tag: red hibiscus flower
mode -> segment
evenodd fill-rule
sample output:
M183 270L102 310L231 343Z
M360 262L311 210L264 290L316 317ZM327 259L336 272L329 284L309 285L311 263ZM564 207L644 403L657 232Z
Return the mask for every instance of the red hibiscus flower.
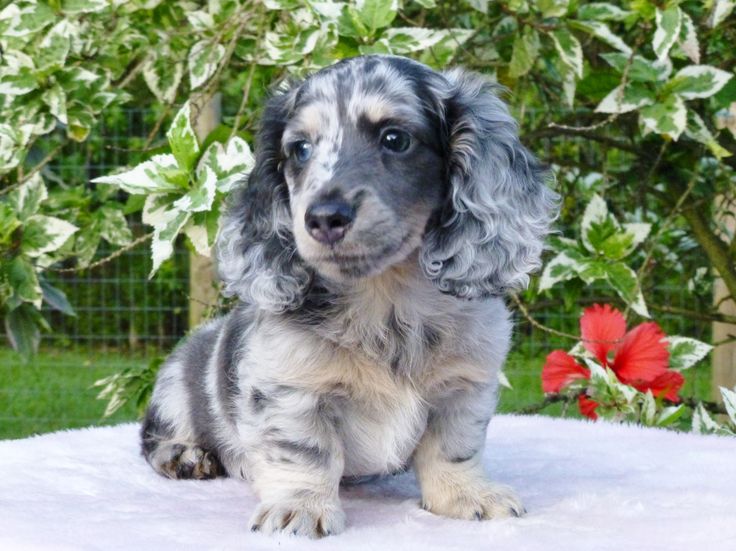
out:
M624 314L607 304L603 305L596 304L585 310L580 320L580 328L584 347L605 367L610 368L621 382L633 386L643 392L651 390L654 395L673 401L679 401L678 393L684 382L682 374L668 369L669 355L664 333L655 322L642 323L627 333ZM542 384L544 392L558 392L577 378L590 378L589 370L578 363L572 356L561 350L556 350L548 355L542 373ZM594 410L599 405L582 393L579 398L580 412L593 419L598 418Z
M585 416L593 420L597 420L598 416L595 411L599 404L595 401L589 398L584 394L580 394L578 397L578 406L581 413Z

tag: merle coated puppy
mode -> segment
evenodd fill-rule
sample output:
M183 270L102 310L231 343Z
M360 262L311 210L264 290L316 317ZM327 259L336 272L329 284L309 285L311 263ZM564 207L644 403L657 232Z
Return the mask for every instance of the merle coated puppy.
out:
M142 431L143 454L156 471L171 478L207 478L224 475L249 479L262 502L251 518L252 529L318 537L342 531L346 520L337 493L342 478L395 472L411 465L419 479L423 506L434 513L460 519L484 519L521 514L524 509L513 490L489 481L481 463L488 422L496 404L498 373L509 348L511 325L501 294L527 285L529 273L539 267L544 238L556 210L556 195L546 187L547 174L518 139L517 125L498 96L499 87L476 74L457 69L441 73L406 58L367 55L339 62L276 94L265 107L256 149L256 164L245 186L233 194L218 237L217 266L226 293L241 299L232 312L199 328L175 350L161 369Z

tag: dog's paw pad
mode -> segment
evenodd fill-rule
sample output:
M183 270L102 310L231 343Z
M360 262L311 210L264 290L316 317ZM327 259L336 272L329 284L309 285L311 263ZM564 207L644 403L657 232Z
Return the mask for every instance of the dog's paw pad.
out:
M345 524L345 516L338 504L332 504L322 507L297 503L273 503L271 504L261 504L253 516L250 525L252 531L259 531L267 534L284 533L316 539L339 533L343 531Z

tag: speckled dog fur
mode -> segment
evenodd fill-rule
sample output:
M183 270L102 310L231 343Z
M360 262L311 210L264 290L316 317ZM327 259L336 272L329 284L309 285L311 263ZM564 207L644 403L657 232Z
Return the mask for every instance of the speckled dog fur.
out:
M142 431L143 454L156 471L171 478L207 478L225 474L250 480L262 502L251 518L252 529L318 537L342 531L346 521L337 495L341 478L391 473L412 465L420 482L423 507L438 514L468 520L521 514L524 508L512 490L489 481L481 465L486 428L496 403L498 373L509 348L511 324L500 294L526 286L529 273L539 267L543 240L556 209L556 195L545 186L546 173L518 140L517 126L497 94L498 87L476 74L457 69L442 73L401 57L369 56L345 60L275 94L265 108L256 147L256 165L244 187L233 194L218 237L217 263L226 294L239 296L239 305L228 315L202 326L176 349L161 369ZM326 244L312 236L304 221L311 204L336 197L350 205L355 214L342 240ZM410 141L405 150L397 151L396 136Z

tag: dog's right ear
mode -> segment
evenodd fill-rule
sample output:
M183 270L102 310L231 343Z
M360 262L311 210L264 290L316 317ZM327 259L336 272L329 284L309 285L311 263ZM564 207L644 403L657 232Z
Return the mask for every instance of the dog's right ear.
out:
M237 295L241 300L271 311L283 311L299 307L311 279L311 272L298 255L293 235L288 190L281 168L283 157L281 140L284 129L294 107L297 87L293 86L290 90L278 93L269 100L262 116L256 146L256 163L247 180L247 185L233 192L222 220L217 242L217 268L226 296Z

